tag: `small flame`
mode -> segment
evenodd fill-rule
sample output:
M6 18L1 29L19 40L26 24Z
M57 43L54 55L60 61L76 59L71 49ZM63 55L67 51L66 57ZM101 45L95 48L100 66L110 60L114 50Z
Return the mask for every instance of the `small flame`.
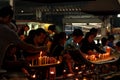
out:
M33 76L32 74L32 78L36 78L36 77L35 73Z
M52 72L51 70L50 74L54 74L53 70Z

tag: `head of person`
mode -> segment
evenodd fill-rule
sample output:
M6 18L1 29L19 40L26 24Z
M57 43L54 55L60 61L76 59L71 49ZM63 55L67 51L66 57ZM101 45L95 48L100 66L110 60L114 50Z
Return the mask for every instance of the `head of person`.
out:
M66 33L64 32L60 32L58 36L59 36L59 42L64 45L66 41Z
M23 41L26 39L25 35L20 35L19 38Z
M29 26L26 24L24 27L24 31L28 31L29 30Z
M30 30L28 35L25 39L24 41L28 43L33 43L33 38L34 40L36 30Z
M75 43L80 43L82 39L84 34L83 33L81 29L75 29L72 34L73 39Z
M30 30L28 36L29 37L33 38L35 35L35 31L37 30Z
M89 32L92 33L96 38L98 31L98 29L94 28L91 28Z
M51 34L54 32L56 32L56 25L50 25L48 28L48 33Z
M108 44L108 39L105 37L104 36L101 40L102 47L103 46L109 45Z
M40 28L36 29L35 33L34 40L37 44L42 44L44 41L46 37L46 32L43 28Z
M11 6L4 6L6 7L2 7L0 10L0 22L5 24L9 24L11 21L13 17L13 13L14 13Z
M108 40L111 42L113 42L115 38L114 35L108 35Z
M91 43L93 42L95 37L94 33L88 32L87 32L84 39Z
M61 33L56 33L53 37L53 42L57 42L55 43L58 44L64 45L64 44L66 41L66 33L64 32L59 32Z

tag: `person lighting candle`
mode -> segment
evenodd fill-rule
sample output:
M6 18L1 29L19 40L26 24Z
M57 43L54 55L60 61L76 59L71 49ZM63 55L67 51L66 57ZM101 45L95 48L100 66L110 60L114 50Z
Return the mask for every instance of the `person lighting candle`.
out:
M1 37L0 44L0 69L1 69L5 68L3 67L4 63L4 60L7 49L8 48L10 44L14 44L15 45L21 49L26 51L32 54L35 53L36 53L42 50L46 50L48 48L45 46L39 46L39 47L31 45L32 44L28 44L20 40L19 36L18 35L14 30L10 29L9 25L8 25L11 21L13 17L14 14L12 9L11 6L4 6L6 7L2 7L0 10L0 39ZM11 66L10 64L9 66Z
M72 34L68 40L66 42L64 46L65 47L64 58L66 59L64 59L67 64L66 64L68 68L68 73L72 73L73 74L74 73L73 68L74 70L73 66L74 62L76 65L77 63L81 63L80 60L81 56L80 58L81 54L80 56L80 50L79 52L80 48L79 42L80 44L82 39L83 39L83 35L84 35L81 29L75 29L72 33Z
M86 34L84 38L81 43L82 43L80 48L82 52L89 55L93 55L93 54L97 56L99 56L98 52L99 53L104 53L106 52L102 50L95 44L94 40L97 34L97 31L99 31L95 28L90 28L92 29L88 32Z

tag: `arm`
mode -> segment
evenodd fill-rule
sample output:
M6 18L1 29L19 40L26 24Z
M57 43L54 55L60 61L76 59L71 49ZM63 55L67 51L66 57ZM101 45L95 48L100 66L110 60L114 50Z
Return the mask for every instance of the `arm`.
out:
M41 51L41 50L45 51L43 50L47 50L47 46L44 46L36 47L30 44L28 44L22 41L20 41L20 43L18 45L20 48L28 52L33 53L37 53Z
M3 29L2 28L3 32L4 33L8 33L6 34L5 35L5 39L7 40L8 44L12 43L16 45L22 49L28 52L32 53L36 53L42 51L40 50L45 50L48 48L46 46L36 47L30 44L25 43L25 42L20 40L19 35L18 37L17 33L6 27Z

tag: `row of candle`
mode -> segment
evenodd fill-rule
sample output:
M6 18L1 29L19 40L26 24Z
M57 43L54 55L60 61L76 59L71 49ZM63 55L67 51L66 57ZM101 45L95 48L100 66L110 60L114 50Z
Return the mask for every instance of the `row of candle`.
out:
M86 55L86 59L93 61L95 61L101 59L105 59L109 57L110 56L111 48L107 46L106 49L106 53L96 55L92 54L94 55Z
M105 53L103 54L98 54L98 56L94 55L95 54L91 55L86 55L86 59L93 61L95 61L101 59L105 59L109 57L110 55L110 53Z
M38 65L49 64L58 63L59 64L61 62L54 57L44 56L43 57L42 52L41 50L40 55L38 58L32 60L32 64L30 65Z
M42 55L42 51L40 51L40 56L38 58L38 65L46 64L59 63L59 61L57 61L57 59L53 57L43 56Z
M44 56L42 56L38 58L38 65L46 64L57 63L57 62L56 58L52 57Z

